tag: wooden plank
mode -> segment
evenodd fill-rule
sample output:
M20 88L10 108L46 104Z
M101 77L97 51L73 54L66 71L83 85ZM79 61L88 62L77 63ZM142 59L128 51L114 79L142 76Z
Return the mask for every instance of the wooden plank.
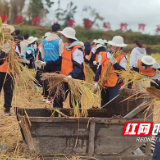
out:
M148 106L148 103L146 101L144 102L138 106L126 115L125 114L124 118L129 119L133 118L133 117L143 110Z
M32 124L32 122L78 122L79 120L79 123L88 123L88 121L91 122L101 123L110 124L125 124L126 120L123 118L94 118L93 116L92 120L90 117L84 118L79 118L71 117L67 118L63 117L60 118L56 117L29 117L29 118Z
M36 150L34 145L32 137L30 131L29 126L27 122L26 116L21 116L20 121L21 119L21 126L24 134L25 140L29 148L31 156L32 155L33 156L37 156Z
M84 123L80 123L79 126L79 130L77 130L78 126L78 124L76 123L69 123L65 122L59 123L38 123L32 122L31 131L32 136L35 137L47 136L52 137L52 136L57 137L64 136L62 137L68 136L73 137L78 135L79 136L84 136L88 137L89 135L89 131L86 126L88 126Z
M90 125L89 139L88 153L88 155L92 157L94 153L94 145L95 141L94 143L95 139L95 122L91 122Z
M63 155L64 154L87 154L88 144L88 137L83 137L79 136L77 142L77 137L35 137L34 136L33 141L38 154L43 155L61 154ZM75 146L76 142L77 144L76 149Z
M148 142L146 145L145 154L147 155L151 155L151 142Z

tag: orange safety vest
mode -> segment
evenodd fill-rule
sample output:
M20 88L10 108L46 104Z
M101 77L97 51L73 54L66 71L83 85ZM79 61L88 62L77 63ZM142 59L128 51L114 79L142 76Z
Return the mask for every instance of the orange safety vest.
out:
M73 70L73 66L72 55L75 49L80 48L83 50L82 48L81 46L77 45L73 47L72 50L67 50L65 45L64 50L62 54L62 59L61 70L61 74L66 75L64 76L68 76L68 74ZM85 67L84 58L83 60L83 71L85 77ZM85 55L84 51L83 51L84 55Z
M92 56L92 49L97 46L96 44L92 46L91 49L88 59L89 62ZM98 56L97 57L96 56L97 60L96 62L98 63Z
M6 73L7 72L11 72L11 70L9 70L7 59L6 59L2 65L0 65L0 72L2 72ZM12 42L12 45L15 51L16 48L16 43L14 42Z
M38 46L38 52L36 58L36 60L39 60L39 49L42 44L41 42Z
M142 67L142 63L140 58L138 61L138 66L140 74L143 75L152 77L155 76L156 72L155 69L154 69L150 66L145 69Z
M110 87L114 87L117 83L118 81L118 77L116 73L114 72L115 70L113 66L113 64L111 68L111 69L108 75L108 77L105 83L104 82L104 86ZM107 68L109 64L110 60L111 59L107 58L107 52L99 52L101 53L98 53L102 55L101 68L102 66L101 71L100 80L101 80L103 76L105 71ZM124 54L120 54L116 59L118 64L119 62L120 64L121 59L126 56Z

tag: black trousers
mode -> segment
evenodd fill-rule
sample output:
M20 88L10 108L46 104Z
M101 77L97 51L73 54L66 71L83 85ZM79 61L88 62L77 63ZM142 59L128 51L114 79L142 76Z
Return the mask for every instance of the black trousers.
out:
M49 73L60 72L61 70L61 66L46 66L43 71L43 73ZM49 97L47 96L53 97L54 95L55 94L49 95L48 89L49 89L48 85L48 81L46 80L42 82L43 84L43 91L42 95L45 97Z
M103 89L102 88L101 95L101 107L107 103L119 94L120 84L116 84L116 86L114 87L110 87Z
M55 96L53 103L53 107L56 108L63 108L63 103L66 99L69 93L69 103L71 108L73 108L73 106L71 100L71 93L69 88L68 83L64 82L60 85L62 85L62 87L58 94L58 95Z
M13 96L13 91L14 87L12 78L9 74L1 72L0 73L0 93L3 87L4 93L4 107L8 109L12 107L11 105Z

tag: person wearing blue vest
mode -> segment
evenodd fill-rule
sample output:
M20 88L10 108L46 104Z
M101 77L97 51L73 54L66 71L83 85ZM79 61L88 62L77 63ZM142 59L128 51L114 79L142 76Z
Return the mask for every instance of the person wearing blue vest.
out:
M36 37L32 37L32 36L28 38L29 43L26 49L26 51L23 58L24 59L24 63L25 63L29 66L27 67L31 69L35 68L35 63L34 65L35 61L35 49L37 48L35 42L37 39Z
M52 33L45 38L43 39L42 44L41 51L43 59L44 57L44 62L40 61L37 62L42 63L41 66L44 67L44 73L48 73L47 72L51 73L56 72L60 72L61 68L61 55L63 52L64 48L64 44L63 42L58 35L58 31L60 31L60 25L56 23L57 24L52 25ZM43 94L44 98L43 101L49 103L50 105L51 101L48 91L48 82L46 81L44 81L43 90ZM50 66L46 65L47 61L48 63L49 61L53 61L55 62L54 66L52 65Z

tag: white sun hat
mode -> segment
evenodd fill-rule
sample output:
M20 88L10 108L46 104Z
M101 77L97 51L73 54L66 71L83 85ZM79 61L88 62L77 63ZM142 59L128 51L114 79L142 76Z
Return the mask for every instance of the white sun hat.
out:
M51 33L52 32L46 32L44 36L41 37L43 38L48 37Z
M76 31L72 28L71 27L67 27L62 30L64 31L57 31L66 37L69 38L76 40L79 40L74 36L76 35Z
M15 30L15 27L11 25L6 24L2 24L2 29L3 29L7 28L11 30L10 31L12 34Z
M147 56L143 56L141 59L142 62L147 65L152 65L157 62L156 61L152 56L145 55Z
M31 36L28 38L29 44L30 44L37 40L39 38Z
M96 50L101 47L105 47L101 44L99 44L96 46Z
M103 40L104 43L108 43L107 40Z
M97 43L97 40L95 39L94 38L93 43Z
M81 40L80 43L83 48L84 46L84 44Z
M102 39L98 39L96 43L96 44L100 44L104 45L104 41Z
M114 36L112 40L113 41L108 41L108 45L109 44L112 46L122 47L126 47L128 45L124 43L124 41L123 37L119 36Z

